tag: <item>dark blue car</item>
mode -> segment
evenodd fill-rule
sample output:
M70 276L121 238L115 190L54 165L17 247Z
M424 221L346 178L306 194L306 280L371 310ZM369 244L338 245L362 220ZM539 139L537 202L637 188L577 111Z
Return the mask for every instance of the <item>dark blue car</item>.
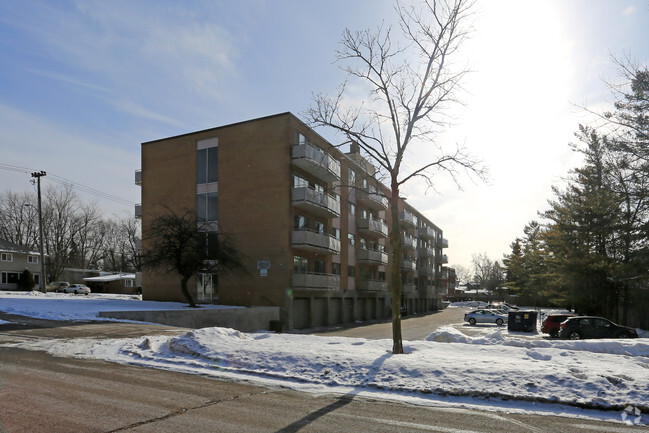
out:
M636 330L629 327L618 325L605 318L592 316L579 316L570 318L561 323L559 335L560 338L573 340L593 338L638 338Z

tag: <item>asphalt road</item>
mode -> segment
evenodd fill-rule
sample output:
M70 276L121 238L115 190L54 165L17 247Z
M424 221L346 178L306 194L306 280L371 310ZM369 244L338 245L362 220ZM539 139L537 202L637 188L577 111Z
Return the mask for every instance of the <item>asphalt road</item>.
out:
M160 333L175 334L186 330L159 326L122 323L76 323L41 321L0 314L0 320L14 320L12 324L0 325L0 433L34 432L336 432L524 432L622 432L649 431L648 428L551 416L510 414L453 408L432 408L364 399L354 395L314 395L278 388L266 388L247 383L237 383L155 369L109 363L103 361L53 357L47 354L8 347L7 343L31 339L91 337L108 338ZM404 321L404 336L409 323L421 322L421 332L429 326L422 323L432 319L428 316Z

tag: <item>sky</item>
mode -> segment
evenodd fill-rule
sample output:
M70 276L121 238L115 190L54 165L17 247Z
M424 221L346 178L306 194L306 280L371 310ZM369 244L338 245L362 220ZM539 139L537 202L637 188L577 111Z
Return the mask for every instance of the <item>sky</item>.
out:
M332 94L346 77L334 59L343 29L362 30L395 21L392 0L271 1L265 0L175 2L171 1L0 1L0 189L18 192L33 190L30 172L44 170L51 176L41 178L45 188L59 177L87 188L79 195L96 202L108 215L130 216L141 192L134 182L134 171L140 168L140 143L287 111L300 116L312 103L313 93ZM403 189L407 200L444 231L448 244L449 265L470 266L474 254L486 253L493 261L510 252L510 243L523 232L523 227L547 207L552 185L559 185L580 160L568 147L580 122L592 121L580 107L604 110L615 100L602 80L615 80L617 73L611 58L629 56L644 65L649 58L649 2L636 0L477 0L473 35L457 58L472 71L464 81L463 106L453 109L454 125L438 134L439 142L462 145L485 164L491 175L486 183L463 177L460 188L446 179L435 180L435 192L413 182ZM317 131L329 139L327 130Z
M392 341L302 334L244 333L228 328L209 328L190 330L173 335L149 335L137 338L94 339L90 338L30 339L20 342L0 342L0 346L45 351L55 356L94 359L212 377L319 394L334 394L410 403L423 406L467 408L491 411L544 414L574 418L603 420L636 425L649 423L649 377L646 373L649 362L649 332L638 329L641 338L569 341L549 339L538 333L509 332L506 326L486 325L470 326L461 321L432 331L424 340L404 341L405 356L391 354ZM179 304L142 301L133 296L98 294L86 296L33 292L0 292L0 311L45 319L78 321L99 320L98 312L109 311L186 308ZM461 331L469 327L474 335L470 336ZM465 308L466 305L455 304L447 308ZM592 404L608 410L594 410Z

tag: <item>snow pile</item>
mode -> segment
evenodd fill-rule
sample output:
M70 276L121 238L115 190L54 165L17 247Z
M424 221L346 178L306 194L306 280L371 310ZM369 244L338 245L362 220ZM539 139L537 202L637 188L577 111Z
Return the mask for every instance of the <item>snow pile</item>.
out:
M51 293L44 293L36 291L30 292L0 292L0 311L7 313L27 316L42 319L59 320L92 321L100 320L109 321L114 321L114 319L99 317L99 312L106 311L134 311L157 310L175 310L190 309L186 303L170 302L142 301L140 295L127 295L92 293L88 295L82 295ZM209 305L201 308L224 308L223 306Z
M451 403L503 407L524 407L527 412L552 407L544 411L563 413L570 412L566 405L580 408L606 410L617 420L620 414L642 413L632 419L634 423L646 423L649 410L649 339L565 341L506 332L506 328L485 326L483 335L470 336L458 331L465 325L459 322L456 327L443 327L433 332L423 341L404 341L405 355L391 354L392 341L296 334L246 333L224 328L199 329L174 337L160 335L120 339L30 339L23 342L7 342L0 345L46 351L55 356L96 359L227 379L249 381L265 385L287 387L303 391L357 394L429 405ZM50 319L95 320L98 311L171 307L186 308L183 304L145 302L129 297L98 295L86 296L0 293L0 310Z
M609 340L593 341L540 341L506 338L498 331L479 337L466 337L453 328L444 328L431 334L426 341L404 341L405 355L393 355L390 350L392 341L306 335L259 333L246 333L224 328L204 328L177 337L151 336L133 339L105 340L77 339L61 341L29 341L17 346L34 350L46 350L53 355L91 358L240 380L260 380L298 389L313 387L324 388L332 392L344 392L350 390L380 392L386 394L415 396L423 400L449 396L462 396L490 400L509 400L564 404L585 408L623 411L629 405L649 413L649 371L648 342L641 339L624 341L620 346Z

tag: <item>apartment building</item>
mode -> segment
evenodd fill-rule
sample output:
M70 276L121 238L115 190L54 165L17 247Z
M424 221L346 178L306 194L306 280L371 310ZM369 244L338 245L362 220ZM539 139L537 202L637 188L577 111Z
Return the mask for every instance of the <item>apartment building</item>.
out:
M136 173L136 183L141 185L142 203L135 208L142 220L144 233L154 217L170 209L180 213L189 210L195 211L199 220L208 224L208 230L226 232L244 257L249 273L218 276L218 288L215 275L199 273L191 284L198 302L245 306L279 306L284 328L297 329L390 318L391 314L390 265L388 190L376 177L374 167L360 155L358 147L352 145L348 153L343 153L289 112L144 143L141 149L141 170ZM403 201L399 207L404 247L401 274L403 285L402 306L413 314L440 308L442 267L448 261L442 250L448 246L441 229ZM142 297L149 300L184 301L177 277L144 270L142 277ZM146 234L142 241L143 249L148 247Z

